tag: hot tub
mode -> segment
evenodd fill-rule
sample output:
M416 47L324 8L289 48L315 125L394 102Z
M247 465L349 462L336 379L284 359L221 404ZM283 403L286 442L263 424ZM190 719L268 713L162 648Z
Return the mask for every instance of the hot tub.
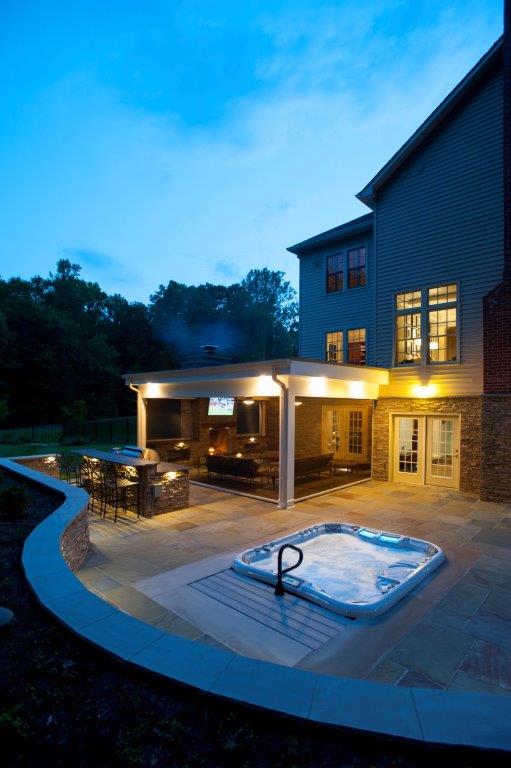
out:
M282 581L286 591L314 602L344 616L354 617L375 616L385 612L440 565L445 557L440 547L429 542L392 533L344 523L323 523L246 551L236 557L232 567L236 572L273 585L277 582L277 561L279 548L290 543L303 551L303 562L299 567L283 577ZM297 553L288 548L283 554L283 568L289 567L298 561Z

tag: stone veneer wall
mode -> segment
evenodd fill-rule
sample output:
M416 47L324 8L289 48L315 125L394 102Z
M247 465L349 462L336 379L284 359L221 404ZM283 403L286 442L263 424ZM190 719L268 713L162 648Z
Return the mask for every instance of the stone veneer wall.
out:
M89 527L89 514L88 509L86 505L64 531L60 542L62 554L69 568L73 571L77 570L83 562L90 548ZM49 457L36 457L16 458L14 462L57 479L59 475L57 461L49 462L45 460ZM21 478L28 483L27 478ZM18 481L19 476L15 476Z
M55 478L59 480L59 473L58 464L53 454L50 456L39 456L15 458L13 460L36 471L38 471Z
M83 562L89 550L90 545L89 534L89 517L88 508L85 508L72 522L66 529L63 534L61 540L61 546L63 557L70 569L74 571L78 569Z
M482 458L481 499L488 501L511 503L511 395L485 395L482 400Z
M382 398L377 401L373 416L373 450L372 475L374 479L388 481L390 468L389 443L390 415L414 413L423 415L432 414L461 414L460 455L460 491L479 494L481 486L481 415L482 407L481 396L469 397L430 398L424 399Z

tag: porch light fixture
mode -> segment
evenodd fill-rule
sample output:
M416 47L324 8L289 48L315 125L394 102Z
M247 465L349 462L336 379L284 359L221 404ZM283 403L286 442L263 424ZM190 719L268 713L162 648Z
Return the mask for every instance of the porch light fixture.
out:
M250 406L254 404L255 400L252 398L247 398L243 400L243 404L247 406Z
M429 384L427 385L417 385L413 387L413 392L416 397L425 398L432 397L436 392L436 386Z

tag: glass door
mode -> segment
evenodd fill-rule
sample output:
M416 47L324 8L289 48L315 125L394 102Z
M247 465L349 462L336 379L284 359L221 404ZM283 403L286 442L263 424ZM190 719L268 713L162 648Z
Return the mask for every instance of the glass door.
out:
M368 459L368 409L364 407L356 407L342 406L336 407L324 406L323 411L323 453L333 452L335 460L365 463Z
M416 483L424 484L424 453L425 417L415 416L399 416L394 418L394 456L393 479L399 482Z
M459 453L459 421L457 417L427 417L427 443L426 484L449 487L458 487Z

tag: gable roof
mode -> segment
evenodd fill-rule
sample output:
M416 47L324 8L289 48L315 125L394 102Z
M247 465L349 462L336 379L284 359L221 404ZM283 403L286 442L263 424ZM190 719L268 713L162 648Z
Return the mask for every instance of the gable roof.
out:
M384 166L356 196L360 200L370 207L374 201L377 192L410 156L437 128L494 67L502 55L503 38L501 36L459 83Z
M372 231L373 227L373 213L371 212L336 227L314 236L297 244L287 248L288 251L298 256L305 255L310 252L315 250L319 247L329 245L345 239L365 232Z

